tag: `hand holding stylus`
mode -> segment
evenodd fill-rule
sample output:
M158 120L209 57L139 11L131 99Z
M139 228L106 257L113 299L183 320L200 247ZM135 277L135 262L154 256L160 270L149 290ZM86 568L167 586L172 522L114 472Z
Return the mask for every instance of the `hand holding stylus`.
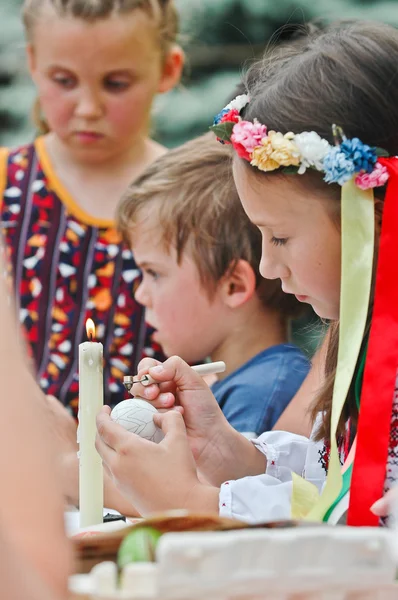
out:
M226 366L222 360L217 362L210 363L206 363L199 365L193 366L192 369L200 375L203 376L225 372ZM131 376L124 376L124 385L129 392L134 384L139 383L146 387L152 384L159 383L148 374L139 379L135 379Z

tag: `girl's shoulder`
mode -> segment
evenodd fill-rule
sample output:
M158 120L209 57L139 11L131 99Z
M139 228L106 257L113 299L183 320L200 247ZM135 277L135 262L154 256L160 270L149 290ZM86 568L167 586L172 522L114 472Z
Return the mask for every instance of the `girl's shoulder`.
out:
M23 163L27 156L33 151L35 146L34 142L30 142L30 143L18 145L11 147L0 147L0 155L1 159L7 158L9 162L21 162Z
M35 152L34 143L30 143L13 147L0 147L0 186L2 190L7 183L16 183L23 179L23 174L28 170Z
M31 179L33 170L38 172L39 168L39 162L37 159L35 142L25 144L12 147L0 147L0 204L2 207L6 198L10 201L15 201L23 195L26 185L26 181ZM36 179L36 172L34 176Z

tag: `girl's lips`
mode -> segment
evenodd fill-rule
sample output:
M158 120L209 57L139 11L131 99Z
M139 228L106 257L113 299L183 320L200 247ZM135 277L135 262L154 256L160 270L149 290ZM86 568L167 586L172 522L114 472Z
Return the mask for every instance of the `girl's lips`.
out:
M75 134L79 141L80 141L84 143L91 143L103 138L103 134L87 131L79 131Z
M300 295L295 295L298 301L301 302L306 302L308 298L308 296Z

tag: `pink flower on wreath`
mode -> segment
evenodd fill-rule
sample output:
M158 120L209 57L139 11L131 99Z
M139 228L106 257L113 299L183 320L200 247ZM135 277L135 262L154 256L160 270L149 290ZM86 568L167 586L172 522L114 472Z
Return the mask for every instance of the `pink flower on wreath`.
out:
M365 190L385 185L385 184L389 178L389 174L387 168L379 162L376 162L374 169L371 173L360 173L355 179L355 183L360 189Z
M233 146L240 157L248 161L251 161L251 156L255 147L259 146L263 138L267 136L267 127L261 124L257 121L251 122L242 120L242 121L236 123L233 129L233 132L231 136L231 141Z
M221 118L220 123L231 122L238 123L240 119L239 112L237 109L232 109Z

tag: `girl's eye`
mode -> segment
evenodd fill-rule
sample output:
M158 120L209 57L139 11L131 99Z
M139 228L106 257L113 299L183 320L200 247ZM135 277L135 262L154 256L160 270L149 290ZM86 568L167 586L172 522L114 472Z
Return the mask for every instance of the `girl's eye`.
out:
M104 83L105 87L108 91L115 92L123 91L129 88L131 83L125 80L117 79L107 79Z
M271 239L271 243L275 246L282 246L286 244L288 240L288 238L277 238L273 236Z
M57 75L53 76L53 81L60 86L67 89L70 89L75 85L76 81L73 77L65 75Z

